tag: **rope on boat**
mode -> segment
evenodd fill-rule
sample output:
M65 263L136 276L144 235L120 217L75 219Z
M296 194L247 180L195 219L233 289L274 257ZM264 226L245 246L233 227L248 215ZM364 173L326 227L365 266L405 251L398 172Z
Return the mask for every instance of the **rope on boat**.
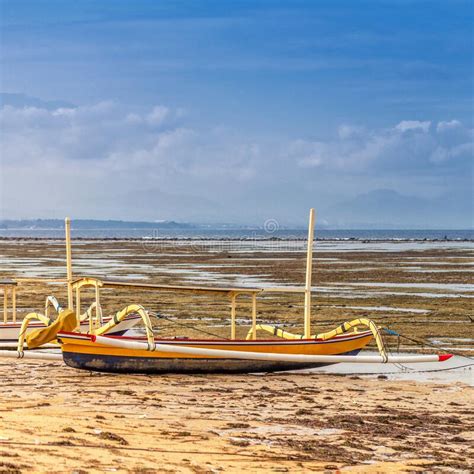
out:
M421 373L442 372L468 368L474 366L474 363L451 367L436 369L426 369L428 370L413 369L405 366L399 363L394 363L392 364L400 368L402 372L408 372L413 374L417 373ZM397 371L384 372L356 372L349 374L352 375L372 376L385 375L400 375L401 371L395 372Z
M405 339L418 345L422 347L426 346L427 347L434 348L438 350L447 350L451 354L471 360L474 360L474 356L468 356L456 351L452 351L451 349L444 349L437 345L428 342L424 340L417 339L410 337L404 335L394 330L387 327L383 327L381 328L386 334L400 338Z

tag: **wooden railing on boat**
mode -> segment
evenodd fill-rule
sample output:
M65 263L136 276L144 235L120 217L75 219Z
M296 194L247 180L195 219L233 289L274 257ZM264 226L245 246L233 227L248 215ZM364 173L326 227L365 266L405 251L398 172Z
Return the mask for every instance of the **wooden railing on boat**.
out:
M63 278L20 277L16 277L13 279L6 279L0 280L0 290L3 290L3 323L5 324L10 322L17 323L17 313L18 315L17 301L18 291L23 284L46 284L51 283L60 284L64 284L68 281ZM11 315L11 322L10 319L10 313ZM8 300L11 299L11 302Z
M236 301L238 296L245 295L250 296L252 301L252 340L256 339L257 332L256 328L257 324L257 295L264 293L306 293L304 288L277 287L267 288L233 287L217 287L195 286L165 285L112 281L103 280L102 288L108 288L121 289L125 288L132 289L149 289L165 291L180 292L189 292L197 294L208 293L226 294L230 298L231 316L231 338L233 341L236 337Z
M304 293L306 289L300 288L279 288L275 287L269 288L231 287L184 286L182 285L166 285L105 280L101 280L95 288L114 289L140 289L176 292L188 292L196 294L226 294L230 299L230 303L231 313L230 317L231 323L231 335L230 337L233 341L236 337L236 307L237 297L243 295L251 297L252 305L252 339L256 340L257 330L257 295L264 293ZM78 281L73 281L73 287L76 288L76 301L80 301L80 295L78 292ZM86 280L90 281L93 279L89 278Z
M3 291L3 297L4 301L3 308L3 322L6 323L8 322L9 306L9 292L11 296L12 321L16 323L16 295L17 281L10 279L6 279L4 280L0 280L0 287Z
M66 285L73 290L73 297L71 308L80 313L81 309L81 289L91 286L95 291L96 308L100 311L100 290L105 289L130 290L147 290L178 293L205 294L215 294L225 295L229 298L230 308L230 339L236 339L237 298L241 296L251 298L252 311L251 338L255 340L257 336L257 296L271 293L304 294L306 288L298 287L269 287L265 288L251 287L227 287L159 284L101 279L89 276L76 277L72 282L65 278L31 277L19 277L14 280L5 280L3 285L9 285L13 288L12 292L13 298L16 302L16 291L17 285L32 284L41 284ZM14 312L16 321L16 308ZM96 318L101 319L97 313Z

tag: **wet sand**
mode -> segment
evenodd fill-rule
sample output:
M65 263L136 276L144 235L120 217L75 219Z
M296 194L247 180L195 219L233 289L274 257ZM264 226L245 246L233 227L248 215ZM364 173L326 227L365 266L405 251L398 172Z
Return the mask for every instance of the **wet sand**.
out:
M0 472L256 472L320 472L341 469L356 472L472 472L473 414L472 407L473 389L460 382L432 383L322 374L297 374L218 376L133 376L94 374L69 369L59 363L13 362L0 359ZM313 278L317 289L313 303L314 320L318 331L354 317L367 316L404 334L472 356L473 345L473 277L468 271L474 260L472 245L399 247L392 243L383 248L346 243L344 248L329 245L317 251ZM217 285L217 280L243 285L301 285L304 278L304 253L300 246L269 248L259 245L118 241L74 242L75 273L124 278L155 283ZM169 317L154 321L160 335L179 334L197 337L204 327L217 335L229 336L229 302L225 297L189 296L184 294L106 291L101 298L106 311L116 311L128 303L138 302ZM64 243L60 241L0 241L0 276L64 276ZM283 321L287 329L301 331L302 298L298 295L269 295L259 298L259 321ZM53 293L65 301L64 287L55 285L22 284L18 293L20 314L43 307L45 295ZM250 303L243 299L238 307L239 335L245 335L250 317ZM424 351L410 341L401 339L401 349ZM386 338L393 348L397 345L397 338Z

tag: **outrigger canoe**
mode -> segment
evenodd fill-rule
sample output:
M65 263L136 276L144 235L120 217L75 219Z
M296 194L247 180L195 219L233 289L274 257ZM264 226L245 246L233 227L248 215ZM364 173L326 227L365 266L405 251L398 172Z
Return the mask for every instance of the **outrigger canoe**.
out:
M0 351L1 357L62 360L69 366L78 369L105 372L158 374L163 373L239 373L283 371L314 368L342 362L359 363L404 363L445 361L452 355L390 355L387 351L379 328L374 321L363 318L345 322L330 331L311 335L311 283L314 222L314 210L310 211L306 272L306 283L304 288L234 288L190 287L109 281L86 276L73 281L70 239L70 221L66 218L66 249L68 306L63 310L53 295L47 298L44 314L31 312L23 318L16 351ZM155 338L149 312L141 304L129 304L112 317L103 318L100 300L100 289L135 289L157 291L180 291L196 293L224 294L230 298L230 338L215 337L217 339ZM266 292L304 293L304 334L295 334L281 328L267 324L257 324L257 296ZM236 298L243 295L251 300L252 323L245 340L236 338ZM132 337L125 335L112 335L124 332L140 320L145 331L146 337ZM94 301L85 312L81 311L82 289L94 290ZM62 353L39 353L32 350L50 342L58 342ZM374 338L379 355L359 355L359 351L369 344ZM15 315L15 284L7 283L12 289L13 315ZM4 314L4 323L7 324L7 295L5 287ZM55 319L49 318L48 313L51 304L58 314ZM273 338L258 339L257 332L268 332ZM34 332L26 334L33 326L41 327ZM25 352L25 341L29 350ZM87 333L79 332L83 328Z
M107 336L99 338L93 335L63 332L58 334L58 340L61 346L64 362L69 366L79 369L107 372L141 373L235 373L280 371L313 368L330 364L335 362L315 362L275 360L258 360L259 355L271 354L284 357L296 355L305 356L322 356L335 355L354 356L373 339L371 330L354 334L337 336L329 340L317 339L281 340L209 340L169 339L155 338L154 342L161 349L151 351L133 347L133 343L146 346L147 342L145 338L124 336L120 337ZM203 354L193 354L185 351L190 348L203 350ZM250 358L243 359L237 358L244 353L252 353ZM229 353L223 356L218 355L218 351ZM121 347L110 345L118 342ZM166 348L174 352L165 352Z
M357 355L364 346L369 343L374 335L370 330L363 332L332 336L328 339L322 338L290 340L200 340L176 339L146 338L87 335L71 332L60 332L57 337L62 349L62 358L67 365L77 369L105 372L158 374L163 373L247 373L284 371L314 368L339 363L408 363L443 362L453 356L449 354L437 355L386 355L383 350L377 355Z

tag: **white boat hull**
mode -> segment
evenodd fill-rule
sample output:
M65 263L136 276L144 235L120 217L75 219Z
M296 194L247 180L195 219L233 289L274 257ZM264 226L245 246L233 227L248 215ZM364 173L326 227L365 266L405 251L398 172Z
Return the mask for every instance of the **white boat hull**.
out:
M0 322L0 345L16 343L18 340L22 322L21 320L16 322ZM106 333L109 335L122 335L138 323L142 318L137 314L130 314L122 321L108 332ZM36 329L44 328L46 326L39 321L31 321L28 326L27 334ZM89 322L87 321L81 323L79 330L82 333L87 333L89 330ZM113 317L104 317L103 320L104 324L109 322Z

